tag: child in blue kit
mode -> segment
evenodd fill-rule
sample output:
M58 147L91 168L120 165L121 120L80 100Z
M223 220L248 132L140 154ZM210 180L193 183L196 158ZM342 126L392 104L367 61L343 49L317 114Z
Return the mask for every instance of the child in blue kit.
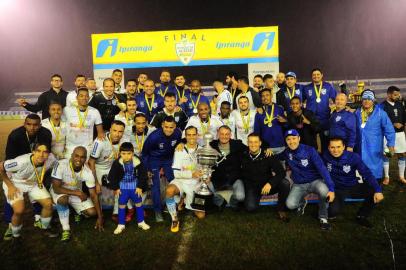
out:
M138 227L144 230L148 230L151 227L144 222L144 211L142 203L142 194L147 185L147 172L140 160L137 156L134 156L134 148L132 144L127 141L120 146L120 158L114 161L110 170L108 177L111 189L115 191L115 195L119 196L118 203L119 201L119 211L118 213L119 223L113 234L121 234L125 228L125 209L128 201L131 199L136 207L136 214Z

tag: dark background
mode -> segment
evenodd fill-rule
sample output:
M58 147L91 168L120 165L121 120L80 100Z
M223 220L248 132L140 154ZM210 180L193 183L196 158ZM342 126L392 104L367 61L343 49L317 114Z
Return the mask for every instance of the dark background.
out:
M0 51L1 68L0 77L0 93L5 94L19 90L42 90L48 87L50 74L57 73L62 74L67 90L73 85L74 76L79 72L92 77L91 34L96 33L212 28L279 25L280 71L295 70L300 80L309 80L309 71L316 66L323 68L326 79L386 78L405 77L406 65L406 0L383 0L331 1L326 0L302 1L244 1L240 0L226 1L115 1L109 0L67 1L45 0L0 0L0 36L1 40ZM220 68L220 75L226 72Z

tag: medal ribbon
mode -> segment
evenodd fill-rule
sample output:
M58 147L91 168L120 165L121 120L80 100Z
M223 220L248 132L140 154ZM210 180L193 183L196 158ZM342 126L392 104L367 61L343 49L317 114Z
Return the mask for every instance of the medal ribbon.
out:
M30 158L31 163L33 166L35 173L38 185L38 186L41 190L43 187L43 181L45 173L45 163L43 164L41 172L41 175L38 173L37 168L33 161L33 156L31 156L31 160Z
M210 127L210 116L208 119L207 125L204 125L202 121L200 119L201 128L202 132L202 136L209 131Z
M264 124L272 124L272 122L274 118L274 104L272 104L271 112L270 116L268 113L266 108L265 112L266 116L264 120Z
M198 106L201 94L200 93L197 99L195 104L192 97L191 98L191 102L194 109L197 109L197 105Z
M137 147L140 153L142 152L140 151L142 151L145 140L145 133L142 134L141 142L139 141L138 136L135 132L135 136L134 134L135 138Z
M149 112L152 112L152 110L155 98L155 94L153 94L152 97L151 103L148 102L148 98L146 96L145 94L145 99Z
M73 168L72 162L70 162L70 167L72 175L73 180L74 178L74 183L70 186L74 186L78 187L78 181L77 176ZM82 178L83 167L82 167L80 172L80 176L78 177Z
M243 127L246 133L250 132L249 131L250 125L250 112L249 110L245 121L244 116L244 115L240 113L241 114L242 124L243 122Z
M59 127L59 129L55 128L55 127L51 119L50 120L50 124L53 131L55 135L55 141L58 142L59 142L60 138L60 134L61 132Z
M159 93L163 98L167 92L169 86L167 86L164 91L164 93L162 93L162 89L160 87Z
M88 111L88 107L87 106L85 113L84 111L84 115L82 119L81 113L78 106L76 108L79 120L79 128L86 127L86 120L89 109Z
M318 90L316 84L314 84L314 88L317 99L322 99L320 98L321 94L322 86L323 83L321 82L319 87Z

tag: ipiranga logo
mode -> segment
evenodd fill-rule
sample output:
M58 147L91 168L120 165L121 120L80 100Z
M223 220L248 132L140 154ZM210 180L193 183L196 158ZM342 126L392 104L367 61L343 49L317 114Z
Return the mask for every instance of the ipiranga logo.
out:
M110 57L114 56L115 55L117 51L118 39L105 39L100 41L97 47L96 57L103 57L109 48L111 48L110 53Z
M256 34L254 38L252 47L252 51L257 51L261 48L265 41L267 41L267 43L266 50L270 50L273 46L275 36L275 32L262 32L257 34Z

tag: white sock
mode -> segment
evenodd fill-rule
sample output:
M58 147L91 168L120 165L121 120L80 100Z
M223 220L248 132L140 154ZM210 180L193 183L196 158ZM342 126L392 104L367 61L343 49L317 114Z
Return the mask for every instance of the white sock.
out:
M119 196L115 196L114 199L113 215L118 215L118 200Z
M385 161L383 166L384 168L384 176L385 178L389 178L389 162Z
M39 214L36 214L34 215L35 221L39 221L41 217Z
M133 209L133 204L131 200L129 200L127 204L127 208L129 209Z
M70 210L68 206L67 205L63 205L57 204L57 210L60 222L63 230L70 230L69 220Z
M12 233L13 237L20 237L20 233L22 228L22 224L17 226L11 225Z
M398 161L399 173L400 178L404 178L405 169L406 165L406 160L402 158L403 159L399 159Z
M40 221L41 220L42 227L43 229L47 229L48 228L52 217L41 217Z

